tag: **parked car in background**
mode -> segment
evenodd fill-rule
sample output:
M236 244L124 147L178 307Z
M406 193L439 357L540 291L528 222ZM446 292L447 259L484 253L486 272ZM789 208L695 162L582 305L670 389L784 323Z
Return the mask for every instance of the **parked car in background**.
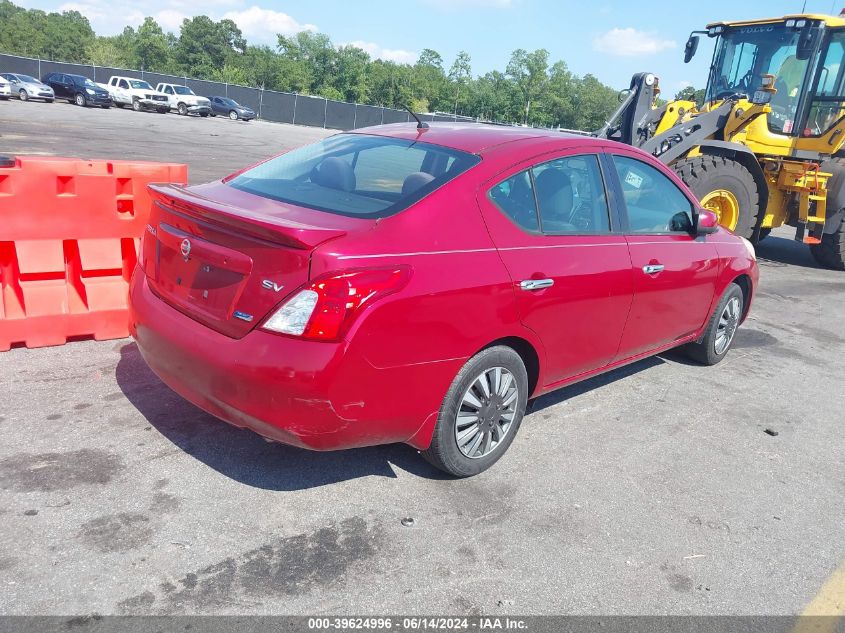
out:
M680 345L700 363L711 365L723 360L750 308L759 275L753 245L718 225L717 215L703 208L677 175L647 153L621 144L544 130L452 123L427 127L401 123L337 135L202 186L151 185L154 204L130 287L130 328L147 363L175 391L213 415L277 441L320 451L403 441L420 450L431 463L456 477L478 474L500 459L515 438L529 399Z
M106 84L97 84L102 88L108 91L114 104L118 107L131 106L136 112L144 109L155 110L161 113L168 113L170 108L167 95L154 90L150 84L146 81L124 76L112 76Z
M210 102L213 116L221 115L226 116L233 120L241 119L247 121L254 119L257 115L252 109L241 105L231 98L220 96L208 96Z
M11 86L10 82L6 79L0 76L0 99L4 100L8 100L12 95Z
M0 73L0 75L10 83L11 93L22 101L26 101L32 99L38 99L50 103L56 98L53 89L41 81L33 77L27 75L15 73Z
M160 83L156 85L156 90L167 95L169 105L172 110L176 110L181 115L194 114L198 114L203 117L207 117L212 112L209 100L205 97L197 96L191 89L186 86L176 84Z
M79 75L60 73L50 73L43 78L44 83L48 84L53 90L57 98L65 99L79 106L98 106L108 109L113 103L108 91L103 88L87 77Z

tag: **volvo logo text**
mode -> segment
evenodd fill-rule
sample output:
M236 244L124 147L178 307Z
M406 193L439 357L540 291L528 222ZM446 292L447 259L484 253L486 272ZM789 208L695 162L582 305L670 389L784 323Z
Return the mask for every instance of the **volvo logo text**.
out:
M282 284L278 284L270 280L262 280L261 285L264 289L271 290L275 292L279 292L284 286Z
M186 238L181 243L180 251L184 259L187 261L191 252L191 245L190 241Z

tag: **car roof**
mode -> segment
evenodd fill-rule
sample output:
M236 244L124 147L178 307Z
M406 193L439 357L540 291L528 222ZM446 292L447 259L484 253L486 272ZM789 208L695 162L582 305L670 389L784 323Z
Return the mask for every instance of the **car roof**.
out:
M546 139L557 142L562 146L598 145L606 143L587 136L561 132L555 130L477 123L432 122L427 129L418 129L416 123L401 123L376 126L356 130L352 133L380 135L409 140L415 140L435 144L470 153L479 154L503 144L531 139Z

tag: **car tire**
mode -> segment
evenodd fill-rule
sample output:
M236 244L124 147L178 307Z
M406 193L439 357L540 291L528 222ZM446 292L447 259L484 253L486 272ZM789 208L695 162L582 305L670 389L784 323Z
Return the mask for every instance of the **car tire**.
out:
M84 94L80 93L76 93L74 100L75 104L81 107L85 107L87 104L87 99Z
M441 405L431 444L422 454L432 465L456 477L468 477L481 473L499 460L512 443L524 416L529 395L527 371L521 357L512 348L505 346L494 346L483 350L468 360L455 377ZM495 390L498 374L499 386Z
M125 104L120 102L115 102L114 104L116 107L121 109L124 108Z
M46 103L50 104L54 102L54 99L45 99L45 103Z
M101 105L102 109L109 109L112 107L109 105Z
M228 115L231 120L238 120L239 117L236 111L232 110L231 110Z
M736 331L742 319L744 308L744 293L738 284L732 282L723 294L708 322L703 335L698 341L688 344L685 348L687 355L694 360L705 365L714 365L720 362L727 354L735 339Z
M205 118L209 116L209 113L200 113L200 116L203 118Z
M158 111L161 114L166 114L169 112L169 108L159 108Z
M183 103L179 103L177 107L178 114L183 115L183 116L187 115L187 106Z
M20 100L22 101L26 101L29 99L29 95L25 89L21 89L18 94Z
M142 107L139 100L137 99L133 99L132 103L132 107L133 111L137 111L135 112L141 111Z

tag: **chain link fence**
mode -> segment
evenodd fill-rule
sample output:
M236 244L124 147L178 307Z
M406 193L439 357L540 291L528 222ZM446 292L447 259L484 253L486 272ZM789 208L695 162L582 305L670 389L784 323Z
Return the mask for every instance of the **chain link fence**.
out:
M382 124L411 121L411 116L407 111L384 107L337 101L315 96L281 92L200 79L127 69L53 61L0 53L0 71L30 75L39 79L48 74L56 72L83 75L96 82L105 83L114 75L126 76L147 81L154 87L159 83L172 83L187 86L199 96L226 96L254 110L259 119L276 122L344 130L348 130ZM424 121L476 121L472 118L439 113L418 115Z

